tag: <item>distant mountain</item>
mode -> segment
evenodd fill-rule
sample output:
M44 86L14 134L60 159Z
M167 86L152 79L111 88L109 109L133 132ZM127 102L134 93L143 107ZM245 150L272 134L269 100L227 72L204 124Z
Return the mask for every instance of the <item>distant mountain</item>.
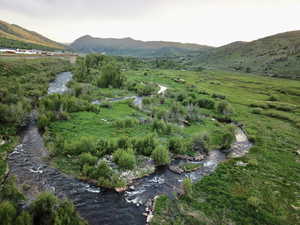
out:
M189 44L174 42L152 41L147 42L143 41L135 40L131 38L124 38L120 39L112 38L95 38L91 36L87 35L76 39L70 46L73 50L84 53L105 53L113 55L141 56L147 57L151 57L171 55L180 55L195 51L205 51L212 48L208 46L199 45L195 44Z
M300 78L300 31L292 31L271 36L250 42L235 42L218 48L212 49L206 54L199 52L199 55L193 58L193 63L208 66L215 66L219 68L227 68L239 71L260 73L272 76L298 78Z
M33 31L30 31L17 25L8 23L0 20L0 47L28 46L32 46L38 48L44 48L63 49L66 47L65 46L49 39Z

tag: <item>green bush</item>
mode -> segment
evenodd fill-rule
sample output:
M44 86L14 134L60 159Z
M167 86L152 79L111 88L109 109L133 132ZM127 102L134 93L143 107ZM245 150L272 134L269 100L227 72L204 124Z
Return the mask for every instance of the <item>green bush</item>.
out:
M0 204L0 224L7 225L14 225L14 220L16 216L16 210L13 204L8 201L5 201Z
M82 153L90 152L91 153L96 152L96 143L94 139L90 137L81 137L81 138L71 141L73 142L68 142L64 143L63 153L66 154L75 155L79 155Z
M183 181L182 185L185 197L191 198L193 193L193 189L192 180L189 178L185 178Z
M213 98L222 99L222 100L226 99L226 96L219 94L213 93L212 96Z
M136 86L136 91L139 96L148 96L154 94L155 94L156 90L156 85L149 83L141 83Z
M67 201L62 201L58 199L53 195L49 193L42 193L35 202L34 201L30 207L30 211L32 215L33 219L33 225L41 225L39 224L47 225L62 225L60 224L69 225L86 225L86 223L81 220L75 210L73 205Z
M144 137L135 138L131 139L131 142L134 149L138 154L141 154L146 156L150 156L154 149L157 147L158 143L157 139L154 137L155 136L151 134Z
M193 150L201 153L204 154L208 153L209 149L209 144L210 140L208 135L206 134L199 134L194 136L191 142L191 146Z
M139 123L140 122L136 119L131 118L129 119L118 120L114 121L113 126L114 126L118 128L131 128L137 126Z
M235 138L234 134L232 132L228 131L226 131L222 136L222 140L221 149L228 149L230 148L232 143L234 142Z
M215 108L215 102L213 100L207 99L198 99L196 102L197 104L200 108L213 109Z
M84 152L86 153L81 153L79 156L79 163L81 166L82 168L83 166L83 165L87 164L88 165L93 165L97 162L98 158L94 156L89 152Z
M155 131L159 134L170 135L172 132L172 127L171 125L167 123L162 120L159 120L155 119L152 124L152 128L154 132Z
M228 115L233 113L233 109L231 105L227 102L225 101L221 101L223 102L218 103L217 108L217 112L224 115Z
M120 168L127 169L134 169L134 168L136 165L136 158L133 149L129 149L125 150L124 149L120 149L113 153L113 160Z
M111 62L102 66L100 73L100 77L97 79L96 83L98 87L107 88L111 87L115 88L119 88L123 87L126 80L126 77L122 74L121 73L120 68L115 62Z
M16 222L15 224L18 225L32 225L33 223L31 215L27 212L24 211L17 217Z
M177 137L173 137L169 139L168 148L170 152L177 154L185 154L187 151L187 145L185 140L183 139L185 138Z
M151 156L157 166L161 166L170 164L171 161L168 149L164 147L160 146L159 146L152 152Z
M271 95L268 99L268 101L278 101L278 98L273 95Z

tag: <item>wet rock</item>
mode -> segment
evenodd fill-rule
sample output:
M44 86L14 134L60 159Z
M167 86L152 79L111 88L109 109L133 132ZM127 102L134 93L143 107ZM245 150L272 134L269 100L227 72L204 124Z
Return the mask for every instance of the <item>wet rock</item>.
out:
M191 156L186 155L182 155L178 154L179 155L175 155L174 158L177 159L183 160L194 161L201 161L205 159L205 155L201 154L199 154L193 157Z
M0 146L4 145L6 142L4 140L0 140Z
M296 152L297 155L300 155L300 150L299 148Z
M170 170L175 173L180 174L184 173L184 170L177 166L170 166L169 169Z
M127 186L125 187L117 187L116 186L115 191L119 193L126 191L128 189Z
M206 157L204 155L200 154L194 157L194 161L201 161Z

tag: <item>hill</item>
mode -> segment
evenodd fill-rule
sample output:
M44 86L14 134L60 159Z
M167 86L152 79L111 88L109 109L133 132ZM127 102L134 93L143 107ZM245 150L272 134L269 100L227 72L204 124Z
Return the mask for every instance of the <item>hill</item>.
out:
M270 76L300 78L300 31L292 31L271 36L250 42L235 42L218 48L212 49L206 54L199 52L198 56L193 57L193 63L202 65L203 66L213 66L224 69L231 69L239 71L259 73L266 74Z
M207 46L174 42L152 41L148 42L136 40L129 38L115 39L117 38L95 38L91 36L87 35L77 39L70 45L71 49L84 53L105 53L113 55L141 56L146 57L152 57L170 55L180 55L195 51L206 51L212 47Z
M32 31L30 31L17 25L8 23L0 20L0 46L3 47L17 47L22 48L22 46L26 46L24 48L29 46L33 48L42 48L63 49L66 47L65 46L49 39L36 32Z

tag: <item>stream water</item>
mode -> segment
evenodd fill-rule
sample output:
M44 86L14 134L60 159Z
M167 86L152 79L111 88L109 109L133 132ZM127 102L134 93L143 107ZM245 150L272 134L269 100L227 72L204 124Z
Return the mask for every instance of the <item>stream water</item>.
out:
M9 156L10 174L15 175L19 186L27 184L26 196L31 200L35 198L37 194L44 191L48 191L53 193L59 197L66 197L72 200L80 214L84 218L92 225L144 225L146 222L146 218L143 214L146 202L159 194L166 194L172 197L172 193L179 189L182 181L185 177L189 177L193 180L199 180L204 176L212 173L220 162L226 160L226 155L219 150L211 151L206 159L200 162L195 162L203 165L199 170L189 173L179 175L166 168L159 169L154 174L140 179L135 182L130 190L123 193L118 193L101 189L80 181L55 169L44 160L48 153L44 146L43 139L38 130L36 122L36 113L32 112L30 116L30 120L21 137L22 141ZM236 156L240 156L246 154L251 145L242 129L237 128L236 133L236 143L231 147ZM72 78L72 74L68 72L58 75L56 80L49 85L48 93L63 93L67 90L66 85ZM140 105L143 99L134 96L135 104ZM179 164L185 162L182 160L175 160L172 164ZM166 89L162 85L160 91L164 92Z

